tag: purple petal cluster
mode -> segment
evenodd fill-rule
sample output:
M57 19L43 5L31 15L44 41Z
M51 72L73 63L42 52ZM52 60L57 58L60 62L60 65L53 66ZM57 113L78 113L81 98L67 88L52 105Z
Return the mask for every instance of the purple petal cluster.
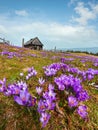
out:
M76 93L80 91L81 91L82 87L81 84L81 80L77 78L74 78L73 75L68 75L70 76L64 75L59 76L61 77L56 77L54 80L54 81L58 87L59 90L65 90L66 89L67 90L71 88L72 88L72 90Z
M43 112L42 114L41 112L40 122L42 123L42 127L45 127L47 124L50 118L50 114L49 114L45 112Z
M1 92L5 93L7 89L6 86L6 78L2 79L4 80L0 80L0 92Z
M79 101L85 101L89 99L89 95L88 95L87 91L83 90L79 92L79 94L78 92L76 96Z
M7 58L20 57L22 55L16 52L12 52L5 50L1 52L1 53L2 56L6 55L7 57Z
M81 109L79 108L82 108L77 106L80 104L82 104L80 103L89 99L89 95L88 95L87 91L84 90L81 84L81 80L78 78L72 76L74 75L61 75L60 77L56 77L54 80L54 81L56 84L58 88L58 90L64 91L65 89L68 93L68 104L70 107L70 108L74 107L78 107L78 113L81 117L85 118L83 117L87 115L87 113L86 111L84 116L83 113L81 116Z
M46 101L41 99L40 99L38 103L38 112L41 113L46 111Z
M43 67L45 71L46 72L44 72L46 76L51 76L56 75L57 71L60 70L61 67L59 63L54 63L48 66Z
M45 81L43 78L39 78L38 81L40 86L38 88L38 85L36 88L36 92L39 94L37 95L41 95L41 94L43 90L43 88L41 86L42 85L46 82Z
M96 62L95 61L94 66L98 67L98 63Z
M62 57L61 60L61 62L65 63L63 62L73 61L75 59L73 58L68 58Z
M32 97L28 91L26 90L21 90L19 94L20 95L14 96L14 99L19 105L28 106L30 107L35 105L36 100L37 99L33 98Z
M40 85L43 85L45 82L46 81L42 78L38 78L40 79L38 81Z
M76 98L73 96L69 96L68 99L68 105L71 107L76 107L78 104L77 98Z
M19 94L22 89L23 91L27 90L27 84L26 83L22 81L17 81L19 82L9 85L8 84L7 93L8 95L12 95Z
M38 57L37 56L36 54L30 54L30 56L34 57Z
M48 122L50 118L50 114L49 113L48 115L49 111L54 110L55 106L56 106L54 101L56 100L56 93L54 91L54 86L51 84L49 84L48 89L48 91L44 92L43 95L42 99L39 100L38 105L38 112L39 112L41 116L40 120L42 124L42 127L45 127ZM48 114L47 112L48 110Z
M37 71L33 68L35 67L32 67L28 69L28 73L26 77L26 80L30 79L32 76L36 76L37 75Z
M54 86L51 84L49 84L48 89L49 90L43 93L43 98L47 100L48 99L52 101L55 101L56 99L56 93L54 91Z
M30 107L35 105L36 101L36 98L32 97L28 91L27 84L25 82L21 81L19 82L18 80L18 83L8 85L7 87L6 83L6 79L4 78L2 82L0 79L0 86L1 84L0 88L0 92L4 93L4 95L9 96L13 96L14 97L14 101L18 103L19 105L28 106Z
M93 76L98 74L98 70L95 70L91 68L90 68L85 72L88 80L90 80L94 78L95 77Z
M87 107L84 105L82 105L77 108L77 112L82 118L86 118L88 113L87 112Z
M42 87L36 87L36 91L38 94L39 95L42 93L43 89Z
M72 67L69 65L62 63L54 63L48 66L42 67L44 68L44 72L46 76L52 76L56 75L59 70L61 70L64 74L64 72L68 72L74 74L75 74L79 77L81 77L83 81L87 80L91 80L95 77L93 76L98 74L98 70L95 70L91 68L87 69L89 70L83 71L79 70L78 68Z

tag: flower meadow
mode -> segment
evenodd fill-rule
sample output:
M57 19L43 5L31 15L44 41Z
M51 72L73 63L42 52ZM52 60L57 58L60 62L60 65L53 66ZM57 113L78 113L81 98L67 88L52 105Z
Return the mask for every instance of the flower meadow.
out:
M1 72L0 79L1 77L0 84L0 111L2 118L0 121L0 129L8 129L12 130L16 129L23 130L21 129L28 130L50 129L53 130L75 130L73 129L80 130L84 129L91 130L98 130L98 91L97 87L98 81L98 57L93 56L84 54L66 53L46 51L35 51L23 48L9 46L7 45L0 45L0 60L1 64L0 66Z

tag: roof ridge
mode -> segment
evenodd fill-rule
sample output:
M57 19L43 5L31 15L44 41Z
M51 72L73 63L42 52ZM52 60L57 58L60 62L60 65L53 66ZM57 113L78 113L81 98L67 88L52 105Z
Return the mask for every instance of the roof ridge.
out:
M39 39L40 38L37 37L33 38L26 42L24 45L33 44L34 46L34 43L33 42L37 39L39 43L36 42L35 46L36 45L42 45L43 47L43 45Z

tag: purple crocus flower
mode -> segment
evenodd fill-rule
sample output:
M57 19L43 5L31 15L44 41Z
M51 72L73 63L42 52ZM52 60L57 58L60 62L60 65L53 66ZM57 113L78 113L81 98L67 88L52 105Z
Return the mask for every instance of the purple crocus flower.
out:
M49 114L45 112L43 113L41 113L40 122L41 120L42 126L43 127L45 127L47 124L50 118L50 114Z
M22 81L17 81L19 82L15 85L17 86L21 89L23 90L27 90L27 84L26 83Z
M53 68L46 68L45 73L46 76L52 76L56 74L57 70Z
M98 64L97 62L93 64L95 65L93 66L96 66L97 68Z
M79 115L83 118L86 118L87 114L87 107L84 105L82 105L78 107L77 111Z
M19 96L14 96L14 100L20 105L25 105L23 106L27 105L28 101L29 101L30 95L27 90L21 90Z
M69 98L68 96L68 103L70 107L76 107L78 104L77 100L74 96L70 96Z
M33 76L37 75L37 71L33 69L35 68L32 67L28 69L28 75L26 76L26 80L27 80Z
M29 78L28 74L26 77L26 80L30 79Z
M20 73L21 78L24 74L22 73Z
M41 100L38 102L38 112L41 113L45 111L46 109L46 101L44 100L39 99Z
M54 86L51 84L50 83L48 87L49 91L53 91L54 90Z
M29 79L32 75L31 73L33 72L29 73L28 75Z
M49 91L47 91L43 93L43 99L44 97L47 101L47 99L56 100L56 93L55 93L51 90Z
M34 69L31 73L31 76L36 76L37 75L37 71L35 70Z
M49 90L48 94L48 98L52 100L56 100L56 94L53 90Z
M39 96L42 92L43 88L41 87L36 87L36 90Z
M58 89L60 90L64 90L65 89L64 80L62 77L63 76L59 76L61 77L55 78L54 82L58 85Z
M51 84L49 84L48 89L49 90L43 93L43 98L47 100L48 99L53 100L51 101L56 100L56 93L54 91L54 86Z
M12 85L9 85L7 90L11 93L11 95L15 94L18 95L19 94L21 89L20 89L18 85L14 84L10 84Z
M81 92L80 90L79 94L78 92L76 96L79 101L85 101L89 99L89 95L88 95L87 91L82 90Z
M6 85L6 78L4 78L2 82L2 80L0 80L0 84L1 88L0 86L0 92L5 92L7 90Z
M29 98L27 106L30 107L34 106L36 103L36 98L31 96L30 94L30 98Z
M23 90L23 91L27 90L27 84L26 83L22 81L18 81L18 83L8 85L7 91L6 94L13 95L13 94L16 95L20 94L20 91Z
M77 86L75 83L73 87L72 87L74 91L76 94L82 91L83 88L80 84L80 82Z
M95 77L93 75L89 74L87 77L88 80L91 80Z
M46 101L46 105L48 110L54 110L54 109L56 105L51 99L47 99Z
M45 81L43 78L39 78L39 80L38 80L40 85L43 85Z
M31 71L35 68L32 67L28 69L28 73L33 72Z

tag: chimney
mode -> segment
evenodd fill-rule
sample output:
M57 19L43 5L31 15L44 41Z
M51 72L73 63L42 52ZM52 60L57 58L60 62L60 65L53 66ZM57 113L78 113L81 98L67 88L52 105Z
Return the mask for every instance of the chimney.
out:
M22 40L22 47L24 47L24 37Z

